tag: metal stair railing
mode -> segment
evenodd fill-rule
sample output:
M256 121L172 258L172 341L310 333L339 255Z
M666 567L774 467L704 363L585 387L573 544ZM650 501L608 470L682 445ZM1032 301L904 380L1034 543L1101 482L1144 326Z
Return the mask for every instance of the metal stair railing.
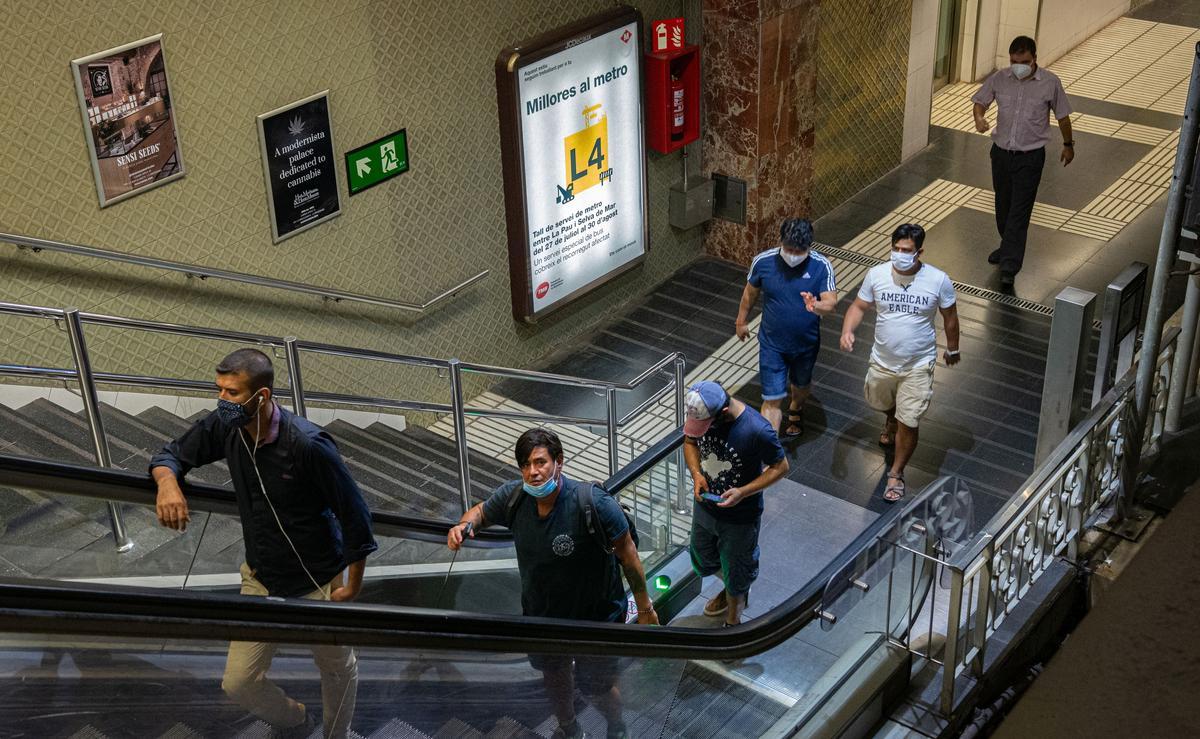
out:
M97 389L98 384L183 391L212 392L213 382L209 381L95 371L86 345L85 326L102 326L203 339L241 342L284 352L289 379L289 386L274 388L280 396L290 397L294 412L304 417L310 401L377 408L418 411L452 416L459 473L460 504L464 512L472 506L466 418L470 416L604 428L607 442L609 476L618 473L618 431L673 392L675 427L682 426L684 413L684 356L678 352L668 354L627 382L615 382L467 362L304 341L292 336L284 337L166 323L85 312L73 308L60 309L0 301L0 314L53 321L67 331L75 367L62 368L0 363L0 376L57 380L78 384L99 467L112 467ZM383 398L349 394L305 391L302 384L301 354L310 353L436 369L447 374L450 403L441 403L418 400ZM603 418L467 406L462 381L464 372L497 378L516 379L592 389L605 395L605 413ZM635 391L648 381L669 372L670 376L663 386L626 414L618 416L618 393ZM127 535L119 506L109 505L110 523L119 552L133 547ZM682 466L678 468L677 487L682 491Z
M33 252L50 251L181 273L190 278L208 279L213 278L293 292L315 295L327 300L366 303L411 312L422 313L480 281L490 274L490 270L485 270L434 296L418 303L397 300L286 280L130 254L118 251L9 233L0 232L0 243L9 243L22 250L30 248Z

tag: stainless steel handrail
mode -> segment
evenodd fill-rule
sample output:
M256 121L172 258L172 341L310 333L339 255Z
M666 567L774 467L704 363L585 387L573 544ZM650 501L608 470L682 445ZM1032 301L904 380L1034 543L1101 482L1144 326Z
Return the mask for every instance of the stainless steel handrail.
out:
M215 329L85 312L79 312L82 323L117 328L121 328L216 340L226 340L282 348L286 346L285 337L220 329ZM575 377L559 374L463 362L459 364L463 371L511 379L536 381L602 390L611 388L631 391L658 372L663 372L682 354L677 352L666 355L630 381L617 382ZM449 360L415 355L408 355L315 342L296 340L296 346L303 351L350 358L375 360L445 369L449 367ZM65 319L65 312L61 309L0 301L0 314L19 315L59 321Z
M0 232L0 241L39 252L44 250L118 262L182 273L190 277L214 278L271 288L314 295L335 301L359 302L414 312L423 312L488 276L491 270L485 270L421 303L401 301L286 280L129 254L117 251L39 238Z
M620 467L617 451L619 429L659 402L668 392L674 391L676 420L682 424L684 357L680 352L670 353L627 382L602 381L550 373L391 353L261 334L213 329L15 303L0 302L0 314L51 320L71 330L72 346L84 347L83 326L94 325L215 340L241 342L283 350L291 387L275 386L277 397L289 399L295 412L305 416L307 400L354 406L450 414L454 420L454 438L459 461L459 491L464 511L471 505L469 450L465 421L468 416L604 428L610 477ZM450 403L391 399L348 394L305 391L301 382L301 353L305 351L320 354L393 363L434 369L449 379ZM468 406L463 393L462 372L505 378L566 385L604 392L605 410L603 418L510 409ZM213 392L213 382L93 371L85 347L76 353L76 369L0 364L0 376L48 379L77 383L85 399L95 399L98 384L187 391ZM617 393L635 390L652 377L670 372L668 382L623 416L617 416ZM99 411L87 414L93 436L107 443ZM123 526L116 508L112 522L115 539L124 541ZM676 473L682 475L682 463Z

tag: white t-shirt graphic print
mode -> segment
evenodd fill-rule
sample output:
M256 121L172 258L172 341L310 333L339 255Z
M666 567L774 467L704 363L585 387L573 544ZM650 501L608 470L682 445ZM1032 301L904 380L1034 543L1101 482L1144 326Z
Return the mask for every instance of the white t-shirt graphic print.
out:
M944 272L923 262L917 273L910 276L896 275L890 262L878 265L869 270L857 295L863 301L875 304L877 315L872 360L883 367L895 372L902 372L934 362L937 356L935 317L939 309L945 309L955 304L956 298L952 282Z

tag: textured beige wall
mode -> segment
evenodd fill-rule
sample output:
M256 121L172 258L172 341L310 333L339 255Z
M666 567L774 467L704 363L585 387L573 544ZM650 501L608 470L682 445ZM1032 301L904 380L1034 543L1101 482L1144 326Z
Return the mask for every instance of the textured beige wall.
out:
M821 3L817 71L817 114L812 211L815 218L827 212L900 163L904 118L909 44L912 16L912 0L825 0Z
M272 334L292 333L304 339L523 367L579 335L700 253L700 230L678 233L667 224L667 187L678 177L678 158L650 155L651 250L646 265L532 327L511 319L493 63L502 47L613 5L609 2L336 0L271 1L115 0L98 5L63 0L9 0L0 34L0 58L8 95L0 116L0 230L307 282L417 302L485 268L493 273L482 283L417 321L383 308L343 304L115 264L0 247L0 300ZM101 210L98 205L68 60L162 32L187 177ZM332 221L273 246L254 116L327 88L331 90L332 119L344 213ZM207 378L226 345L95 329L89 339L99 370ZM304 365L307 388L446 400L445 382L429 371L403 371L343 360L315 358ZM344 151L402 127L408 130L412 171L353 198L345 197ZM64 334L44 322L0 317L0 361L63 365L70 361ZM647 19L681 14L681 0L635 2Z

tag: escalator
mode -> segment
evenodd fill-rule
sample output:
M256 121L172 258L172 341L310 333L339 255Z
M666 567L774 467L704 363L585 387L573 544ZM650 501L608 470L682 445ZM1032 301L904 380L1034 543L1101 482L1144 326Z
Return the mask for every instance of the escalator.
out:
M607 655L618 658L626 726L636 737L715 737L835 735L851 729L863 706L833 712L830 705L888 643L909 629L935 574L928 560L906 553L937 548L933 527L922 525L923 494L877 519L813 578L772 610L736 628L699 628L695 619L680 618L660 628L521 617L509 536L484 530L450 571L444 537L450 522L393 513L372 514L385 565L372 558L361 600L351 604L239 597L219 572L195 571L195 562L221 563L200 553L230 549L228 527L237 520L231 491L210 484L189 482L183 489L195 513L184 542L162 552L155 575L82 576L62 569L32 577L6 572L0 583L0 737L267 737L271 729L227 700L220 686L228 640L240 637L279 645L270 676L294 698L319 707L320 681L307 646L342 643L359 649L359 687L352 728L361 737L548 737L556 725L538 673L529 666L527 654ZM661 612L672 613L699 591L669 520L680 434L676 431L652 446L604 484L624 499L642 501L637 514L649 578ZM79 511L79 502L122 501L127 509L153 507L154 485L144 474L0 455L0 484L10 493ZM58 543L52 529L43 531L44 541L8 542L11 519L0 537L0 552L48 555ZM604 736L605 722L597 710L577 694L578 719L590 736Z

